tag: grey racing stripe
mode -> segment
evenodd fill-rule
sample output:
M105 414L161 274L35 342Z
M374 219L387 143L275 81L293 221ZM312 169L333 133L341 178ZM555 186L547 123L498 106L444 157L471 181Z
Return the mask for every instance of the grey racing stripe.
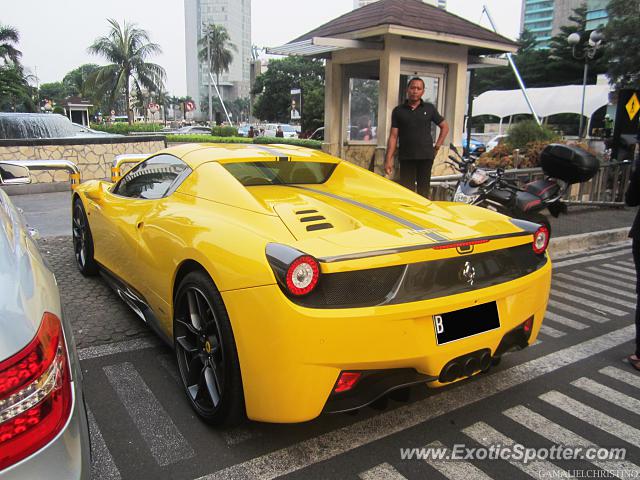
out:
M289 161L289 155L284 154L280 151L269 147L264 145L260 145L254 144L250 147L260 150L264 151L271 154L275 156L279 159L285 158Z
M312 188L300 186L295 186L298 188L333 198L369 211L377 214L402 225L411 229L418 231L425 236L436 242L443 242L451 240L435 232L427 231L426 233L423 227L410 221L372 206L335 194L318 190Z

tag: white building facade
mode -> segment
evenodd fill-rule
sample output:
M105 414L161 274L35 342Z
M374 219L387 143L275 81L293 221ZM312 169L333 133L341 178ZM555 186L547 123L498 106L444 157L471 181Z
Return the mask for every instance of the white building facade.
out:
M233 61L228 71L220 75L220 83L221 93L224 100L247 97L249 92L251 53L251 0L185 0L185 38L186 60L187 94L193 98L199 112L202 100L207 97L209 80L207 61L201 62L198 58L199 47L198 42L202 35L203 27L211 23L224 26L237 50L233 52ZM214 97L216 96L214 87Z

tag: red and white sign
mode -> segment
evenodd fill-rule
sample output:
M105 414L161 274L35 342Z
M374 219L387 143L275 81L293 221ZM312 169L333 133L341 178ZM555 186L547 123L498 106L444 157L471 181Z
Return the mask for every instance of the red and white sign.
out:
M187 100L185 103L185 107L186 111L190 111L188 112L195 110L195 102L192 100Z

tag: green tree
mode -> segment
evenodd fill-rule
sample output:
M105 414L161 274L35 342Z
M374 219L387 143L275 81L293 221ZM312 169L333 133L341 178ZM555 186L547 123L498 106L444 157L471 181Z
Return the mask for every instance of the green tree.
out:
M84 64L68 72L63 78L62 82L66 87L69 95L78 95L85 98L89 98L93 100L94 92L89 86L91 85L86 80L100 68L98 64Z
M586 30L586 7L583 5L573 10L573 14L569 17L570 23L560 28L560 33L551 39L550 48L550 69L549 73L554 85L583 84L585 46L588 45L589 34ZM598 75L606 72L607 59L603 54L602 48L596 52L595 58L589 60L589 66L587 83L595 84ZM568 36L573 33L578 33L581 37L581 43L575 47L575 53L579 58L574 57L574 49L568 42Z
M12 111L31 112L35 111L36 106L33 100L34 89L28 84L28 77L25 76L22 69L19 65L7 64L9 65L0 65L0 111Z
M14 64L19 64L19 59L22 54L15 46L19 41L19 33L14 27L0 25L0 58L5 64L9 61Z
M213 24L204 26L202 38L198 42L200 49L198 53L200 61L206 62L209 70L210 74L215 74L215 82L220 92L220 83L219 78L221 74L228 71L233 59L233 52L237 52L237 47L232 43L228 32L224 26ZM209 99L212 95L211 90L209 86ZM209 110L211 118L212 110Z
M109 19L110 28L107 35L96 39L88 49L90 53L104 57L111 63L96 70L89 78L92 87L98 92L109 93L109 102L110 106L114 104L116 95L124 91L125 105L130 125L134 119L130 105L130 94L132 81L136 92L145 89L149 92L155 92L162 89L166 78L165 70L161 66L146 61L151 55L162 53L159 45L151 42L148 32L139 28L134 24L123 22L122 26L115 20Z
M64 83L60 82L41 83L39 90L39 96L41 100L49 99L58 104L62 103L65 98L70 95L69 91L67 87Z
M607 8L609 19L604 31L605 37L605 52L608 59L608 73L612 83L618 88L625 88L640 89L640 0L610 0Z
M290 120L290 107L291 103L290 90L296 88L302 88L302 129L306 131L321 126L324 122L324 66L322 60L310 59L299 57L288 57L281 59L271 60L267 71L257 77L254 87L251 93L257 96L254 106L254 116L262 120L286 123Z

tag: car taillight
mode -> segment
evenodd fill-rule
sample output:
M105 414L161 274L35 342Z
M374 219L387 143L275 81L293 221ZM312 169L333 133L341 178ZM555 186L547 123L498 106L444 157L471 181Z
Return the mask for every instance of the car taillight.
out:
M547 248L549 241L549 231L545 225L539 227L537 231L534 233L532 246L535 253L537 254L541 254L545 252Z
M351 390L360 378L362 373L356 372L342 372L334 388L334 393L339 393Z
M294 295L299 296L308 294L314 289L318 282L320 270L318 263L314 258L308 255L303 255L294 260L289 266L286 273L286 285L289 292Z
M43 447L60 432L69 418L72 402L71 381L67 353L60 319L53 314L46 312L43 316L39 330L33 340L21 351L0 363L0 471L14 464Z

